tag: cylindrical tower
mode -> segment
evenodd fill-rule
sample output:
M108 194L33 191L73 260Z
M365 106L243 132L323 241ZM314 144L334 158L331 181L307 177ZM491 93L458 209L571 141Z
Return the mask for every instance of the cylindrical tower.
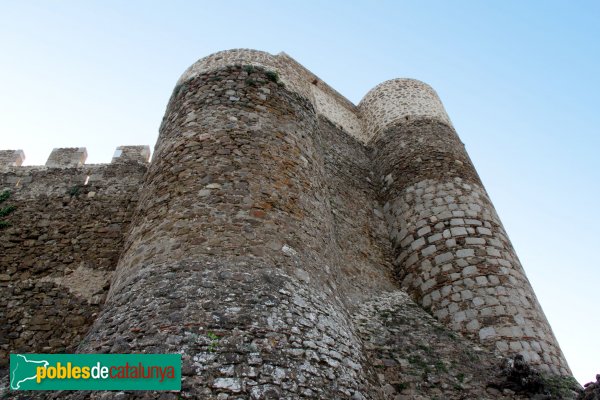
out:
M166 110L152 162L141 191L140 200L124 250L117 267L105 308L80 349L87 352L183 352L183 391L198 399L244 393L255 399L303 396L326 398L373 398L362 352L342 302L328 284L328 277L339 273L330 259L332 219L328 201L314 108L301 89L303 83L286 74L274 57L264 52L242 50L217 53L194 64L179 81Z
M504 229L480 180L435 91L423 82L407 79L395 79L381 84L369 92L359 105L365 130L370 134L376 174L381 180L384 209L394 250L397 275L402 285L421 305L449 327L478 339L484 344L505 354L520 353L531 363L558 374L569 375L569 368Z

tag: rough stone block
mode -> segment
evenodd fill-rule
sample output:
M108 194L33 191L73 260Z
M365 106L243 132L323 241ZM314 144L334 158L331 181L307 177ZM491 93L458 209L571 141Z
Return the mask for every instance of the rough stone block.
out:
M486 235L491 236L492 234L491 230L487 228L483 227L477 227L477 232L482 235Z
M0 150L0 167L9 166L21 166L25 159L25 155L23 150Z
M422 250L422 254L425 258L426 257L435 253L437 249L435 245L431 245Z
M118 146L115 151L111 163L122 163L130 161L134 161L142 163L148 163L150 158L150 147L146 145L141 145L137 146Z
M419 238L411 243L411 247L413 250L417 250L421 248L425 245L425 239L422 237Z
M474 250L472 249L458 249L456 253L457 257L462 258L470 257L474 256Z
M85 147L80 147L78 148L55 148L50 155L45 165L52 168L60 167L64 168L71 167L78 167L82 166L87 158L87 152Z
M465 239L465 243L468 245L485 245L486 241L482 238L468 237Z
M462 271L463 276L467 276L472 275L478 272L478 271L477 267L473 265L468 265L470 266L465 267Z
M436 265L438 265L446 263L450 261L454 258L454 255L450 252L446 252L435 257L435 261Z
M486 327L479 330L479 336L481 340L485 340L489 338L496 336L496 330L492 327Z
M441 233L437 233L428 237L428 241L429 243L433 243L437 241L442 239L442 235Z
M429 226L425 226L421 228L417 231L418 236L423 236L431 232L431 228Z
M470 331L475 331L479 329L480 328L480 324L478 320L474 319L475 320L471 320L468 324L467 322L466 328Z
M466 228L462 227L454 227L450 229L452 236L466 236L468 232L467 232Z

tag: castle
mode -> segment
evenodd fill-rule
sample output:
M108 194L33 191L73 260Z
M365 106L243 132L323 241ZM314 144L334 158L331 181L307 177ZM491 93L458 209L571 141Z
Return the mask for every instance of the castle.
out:
M0 231L0 368L6 368L10 352L182 353L183 394L200 398L401 398L407 390L452 399L456 391L483 398L512 397L496 389L479 388L469 382L483 382L477 371L493 364L498 356L521 354L528 363L551 375L571 375L566 361L489 198L435 91L426 84L412 79L388 80L369 91L357 107L290 57L251 50L229 50L204 57L189 68L179 80L169 102L151 164L147 146L119 146L110 164L87 165L85 148L54 149L45 166L22 166L23 151L0 151L0 190L10 190L14 212L3 218L11 225ZM443 382L426 382L437 370Z

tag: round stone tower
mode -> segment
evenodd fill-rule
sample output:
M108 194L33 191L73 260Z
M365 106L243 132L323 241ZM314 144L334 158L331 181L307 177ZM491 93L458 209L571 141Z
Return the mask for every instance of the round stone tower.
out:
M80 349L87 352L107 352L182 353L183 391L198 399L243 393L257 399L302 396L325 398L372 398L370 373L342 300L329 284L331 276L343 275L336 268L332 238L332 218L324 176L323 155L318 145L317 116L303 81L275 57L259 51L237 50L214 54L195 63L179 80L166 110L152 162L144 183L132 227L116 270L105 307Z
M421 305L449 327L464 333L505 354L520 353L530 362L558 374L569 375L568 366L504 229L480 180L435 91L423 82L407 79L396 79L382 83L369 92L359 104L364 130L368 132L373 153L373 164L382 185L382 198L395 258L394 263L401 286Z

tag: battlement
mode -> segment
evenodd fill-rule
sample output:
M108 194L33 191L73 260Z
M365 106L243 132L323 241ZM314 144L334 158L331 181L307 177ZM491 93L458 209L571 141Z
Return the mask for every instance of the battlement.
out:
M150 150L149 146L119 146L115 151L111 163L137 162L144 163L148 163L150 158Z
M63 168L78 167L84 164L87 157L87 150L83 147L78 148L55 148L50 155L45 165L51 168Z
M57 148L53 149L46 162L44 167L51 168L76 168L83 167L87 158L87 149L84 147L76 148ZM144 164L148 164L150 159L150 147L146 145L140 146L118 146L115 151L110 163L125 163L136 162ZM25 153L21 150L0 150L0 168L13 167L20 167L25 159Z
M54 148L44 166L40 165L25 166L21 165L25 156L23 150L5 150L0 152L0 188L8 189L18 198L31 198L41 195L64 195L82 188L86 188L86 193L92 192L91 196L98 194L102 196L111 196L115 193L125 190L130 191L135 187L136 191L142 183L143 175L149 164L150 146L118 146L110 163L104 164L86 164L87 152L85 147L73 148Z
M199 60L187 69L177 82L179 86L199 75L229 66L238 66L247 67L258 66L277 73L279 78L286 88L309 100L317 113L363 143L367 143L386 126L400 120L437 119L451 126L451 123L437 94L428 84L412 79L396 79L384 82L369 91L357 106L291 57L283 52L275 55L260 51L244 49L235 49L215 53Z
M23 150L0 150L0 167L5 166L21 166L25 159L25 155Z

